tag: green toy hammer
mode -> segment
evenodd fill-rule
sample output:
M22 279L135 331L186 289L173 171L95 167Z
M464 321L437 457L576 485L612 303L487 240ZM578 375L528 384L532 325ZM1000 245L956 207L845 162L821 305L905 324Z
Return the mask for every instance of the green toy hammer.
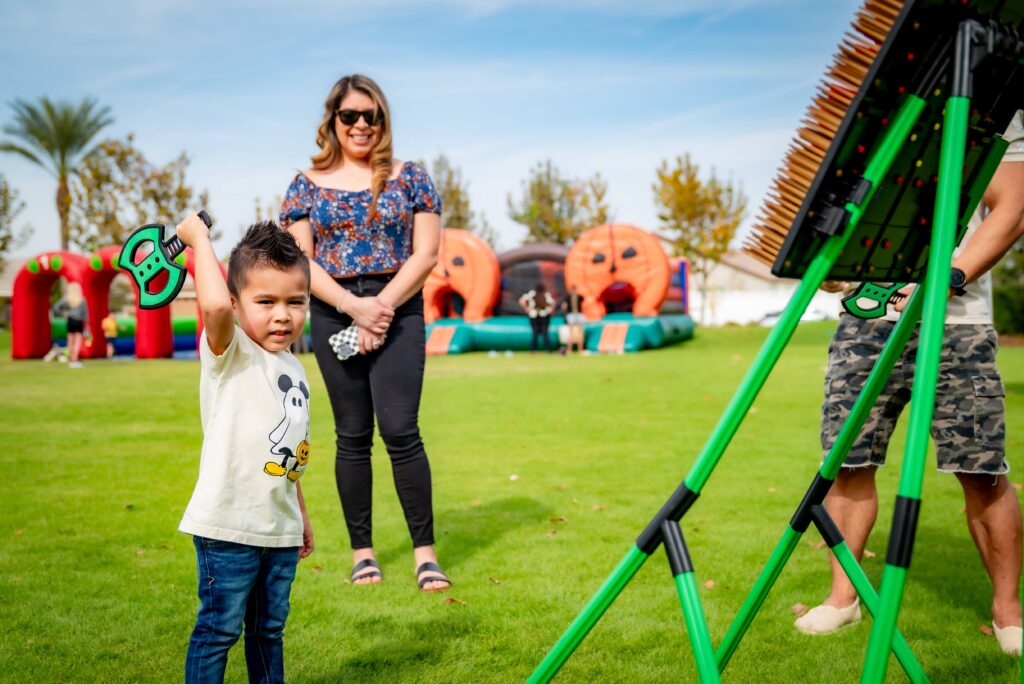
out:
M126 271L136 283L139 291L139 306L143 309L155 309L166 305L176 297L184 283L187 273L186 269L173 261L184 251L185 246L175 234L164 242L165 225L160 224L148 224L134 231L123 246L117 261L118 267ZM148 285L162 273L168 273L167 282L159 292L149 292ZM140 261L136 263L136 256L140 249L148 244L152 250ZM201 210L198 214L208 228L212 226L212 220L205 210Z
M842 306L848 313L863 319L873 319L885 316L887 312L887 305L895 303L906 296L898 292L901 288L905 287L906 283L896 283L886 287L873 283L864 282L856 290L842 300Z

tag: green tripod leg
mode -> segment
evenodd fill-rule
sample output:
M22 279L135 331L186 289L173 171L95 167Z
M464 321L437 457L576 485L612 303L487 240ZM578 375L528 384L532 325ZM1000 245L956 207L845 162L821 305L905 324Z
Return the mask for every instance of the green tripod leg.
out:
M696 583L693 565L678 522L667 520L662 523L662 533L666 552L677 589L690 643L696 662L700 683L705 684L716 684L720 682L720 678Z
M534 683L550 681L608 607L661 542L661 523L669 519L678 521L697 497L731 440L792 335L812 298L829 273L853 231L849 229L828 238L809 266L790 301L775 325L684 481L639 537L637 543L584 608L527 681ZM856 224L873 195L878 183L885 175L924 108L925 100L911 94L904 102L878 147L872 154L863 177L873 185L860 205L847 204L850 227Z
M873 615L877 614L879 603L878 596L857 560L847 545L840 531L823 506L813 506L812 513L814 523L856 590L865 608ZM912 683L919 684L926 684L930 681L920 664L916 659L901 633L897 629L892 642L892 650Z
M943 337L952 255L955 243L970 102L969 98L959 94L969 92L969 86L958 86L961 80L954 76L954 95L946 101L940 156L939 178L934 217L934 226L924 287L924 311L913 383L913 393L903 465L880 593L881 603L873 624L861 679L862 684L876 684L884 680L892 640L911 556L918 515L927 448L933 414ZM958 56L962 53L958 36Z

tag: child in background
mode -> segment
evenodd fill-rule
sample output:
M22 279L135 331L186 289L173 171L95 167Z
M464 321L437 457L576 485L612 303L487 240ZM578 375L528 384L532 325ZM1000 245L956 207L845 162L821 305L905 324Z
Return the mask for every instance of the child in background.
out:
M253 224L229 257L227 284L222 277L206 226L195 213L177 227L178 237L194 250L196 291L205 326L199 343L201 424L204 432L198 482L178 529L193 535L197 558L200 607L187 652L185 682L222 682L229 650L245 632L245 657L250 681L284 682L283 629L289 610L289 596L298 561L313 552L313 535L299 483L309 458L309 391L303 367L288 349L304 329L310 286L309 263L291 235L269 222Z
M108 315L101 320L101 325L106 341L107 358L112 358L114 354L114 341L117 336L117 323L113 313L108 313Z

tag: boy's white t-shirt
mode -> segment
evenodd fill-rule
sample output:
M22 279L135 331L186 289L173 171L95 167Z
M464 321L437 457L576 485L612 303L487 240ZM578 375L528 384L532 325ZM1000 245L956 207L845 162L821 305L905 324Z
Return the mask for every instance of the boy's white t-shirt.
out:
M303 525L296 492L297 481L308 465L309 439L309 387L302 364L288 351L270 353L251 340L236 324L233 339L219 357L210 350L204 330L199 342L201 371L200 384L200 416L204 435L198 481L178 529L183 532L219 540L264 547L302 546Z
M987 272L973 282L967 284L963 295L951 297L947 304L946 325L966 324L992 324L993 320L991 310L991 275ZM1015 162L1024 162L1024 122L1022 122L1022 112L1018 111L1002 136L1009 144L1000 163ZM963 238L954 251L954 257L958 256L964 249L984 219L988 211L983 202L979 202ZM890 307L884 320L895 321L899 320L899 314ZM846 293L852 292L851 287Z

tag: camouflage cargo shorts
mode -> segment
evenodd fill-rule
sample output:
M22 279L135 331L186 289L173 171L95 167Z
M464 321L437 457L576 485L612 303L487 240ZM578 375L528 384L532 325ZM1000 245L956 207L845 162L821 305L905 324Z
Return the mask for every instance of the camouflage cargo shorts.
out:
M1009 471L1005 456L1004 388L995 364L997 337L992 325L964 325L946 325L931 434L936 444L939 471L998 475ZM829 348L822 421L821 442L827 454L838 434L895 324L884 320L863 320L843 313ZM888 445L900 414L910 400L919 332L915 331L845 461L843 467L861 467L884 464Z

